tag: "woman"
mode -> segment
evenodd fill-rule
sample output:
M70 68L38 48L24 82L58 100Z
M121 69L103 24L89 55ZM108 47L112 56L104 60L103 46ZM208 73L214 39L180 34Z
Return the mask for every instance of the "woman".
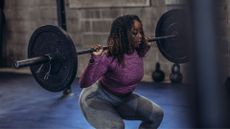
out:
M142 122L139 127L139 129L153 129L158 128L163 118L163 111L159 106L150 100L134 92L137 85L141 80L144 74L143 62L143 58L150 47L145 40L144 34L141 21L137 15L125 15L117 18L113 21L110 34L107 43L109 47L108 50L103 50L101 46L95 46L96 51L92 53L91 58L88 65L80 78L80 85L83 89L80 96L80 103L81 109L86 119L91 125L97 129L124 129L125 127L123 119L132 120L141 120Z

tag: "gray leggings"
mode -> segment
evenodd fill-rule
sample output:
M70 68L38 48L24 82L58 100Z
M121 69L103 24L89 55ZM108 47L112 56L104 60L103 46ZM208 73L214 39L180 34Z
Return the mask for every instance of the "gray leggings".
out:
M133 93L130 95L126 97L121 97L115 96L112 94L106 91L97 83L96 83L91 86L82 90L80 97L80 106L83 113L86 119L94 128L99 129L124 129L125 127L123 120L123 119L132 120L141 120L142 122L139 127L139 129L154 129L158 128L163 118L163 112L161 108L156 104L150 100L140 95Z

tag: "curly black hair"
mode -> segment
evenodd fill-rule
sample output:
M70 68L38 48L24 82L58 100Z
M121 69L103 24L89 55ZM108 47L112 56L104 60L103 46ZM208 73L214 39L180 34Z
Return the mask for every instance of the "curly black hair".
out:
M134 15L125 15L123 16L117 17L113 22L111 28L110 35L109 35L107 43L109 47L108 54L110 56L114 57L114 59L117 59L119 63L121 63L123 62L124 54L128 54L132 53L136 50L139 56L142 57L144 56L144 50L146 46L146 41L145 41L143 28L140 29L142 29L141 33L143 40L142 38L142 42L139 48L135 48L135 46L131 43L132 41L132 39L130 39L130 32L132 28L133 24L135 20L139 21L141 24L142 26L142 23L138 16Z

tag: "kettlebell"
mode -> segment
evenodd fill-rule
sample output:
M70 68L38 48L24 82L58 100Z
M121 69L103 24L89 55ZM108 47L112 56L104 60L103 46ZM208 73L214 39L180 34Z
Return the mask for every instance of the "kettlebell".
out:
M180 71L180 65L178 64L173 64L171 71L171 73L169 77L171 81L171 83L181 83L183 79L183 76Z
M164 80L165 76L164 72L160 69L160 64L158 61L155 66L155 71L153 71L152 75L152 79L156 82L160 82Z

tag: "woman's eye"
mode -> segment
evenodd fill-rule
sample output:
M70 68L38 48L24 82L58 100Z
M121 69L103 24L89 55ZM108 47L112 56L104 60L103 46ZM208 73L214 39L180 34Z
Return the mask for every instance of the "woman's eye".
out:
M139 33L137 32L132 32L133 35L137 35Z

